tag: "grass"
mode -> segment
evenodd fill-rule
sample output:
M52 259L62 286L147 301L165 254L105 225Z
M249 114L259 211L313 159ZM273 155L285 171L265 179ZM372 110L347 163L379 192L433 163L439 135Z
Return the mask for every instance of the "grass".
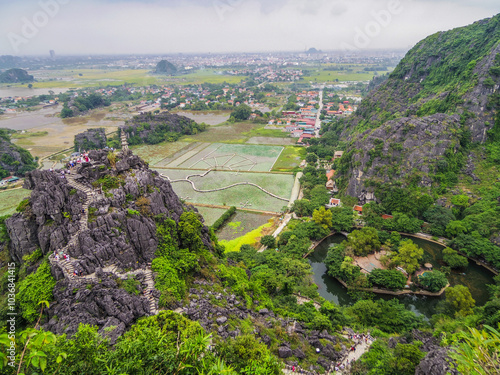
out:
M240 247L246 244L257 247L260 239L263 235L263 229L271 227L271 223L266 223L242 236L232 240L228 241L224 240L220 240L219 243L225 246L225 251L228 252L235 251L239 251Z
M278 129L265 129L265 127L258 127L244 133L243 134L248 137L272 137L283 138L287 138L289 137L289 133L283 131Z
M213 143L217 142L232 143L244 143L250 138L244 134L256 128L263 127L263 125L250 122L251 121L245 121L243 122L235 122L237 123L224 122L216 126L210 126L207 131L193 135L182 137L181 140L187 142L206 142Z
M287 146L285 148L272 168L272 171L289 171L299 166L300 162L305 158L306 154L306 148L298 146Z
M8 189L6 190L0 191L0 216L10 215L14 213L16 208L23 199L31 195L31 190L21 189Z
M12 134L11 137L12 138L19 139L23 139L33 137L37 137L44 136L48 135L48 131L40 131L36 132L30 132L20 133L20 132Z

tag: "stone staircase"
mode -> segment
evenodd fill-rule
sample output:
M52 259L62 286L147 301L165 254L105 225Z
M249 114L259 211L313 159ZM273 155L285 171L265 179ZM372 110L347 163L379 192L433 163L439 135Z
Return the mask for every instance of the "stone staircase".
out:
M66 178L68 185L86 194L85 200L82 205L84 212L79 221L79 228L76 233L72 235L66 246L59 251L66 255L69 248L75 245L78 240L78 236L84 231L88 229L88 210L90 204L98 195L90 188L76 181L73 175L67 173ZM130 275L145 274L145 281L146 287L144 296L148 299L151 315L155 315L159 313L158 306L158 301L151 293L155 288L153 274L149 264L147 268L124 273L120 273L117 266L114 264L103 268L103 272L111 273L120 278L125 279ZM52 253L49 257L50 263L59 266L62 270L65 277L69 280L85 279L97 281L98 279L95 273L87 275L74 275L75 269L72 259L68 256L68 259L61 258L57 261ZM126 138L122 132L122 145L127 147L123 149L128 149L128 144Z
M152 272L150 268L148 267L145 272L145 282L147 286L145 292L146 295L149 301L150 310L152 315L154 315L158 314L158 306L157 302L155 298L151 293L155 288L154 287L154 281Z

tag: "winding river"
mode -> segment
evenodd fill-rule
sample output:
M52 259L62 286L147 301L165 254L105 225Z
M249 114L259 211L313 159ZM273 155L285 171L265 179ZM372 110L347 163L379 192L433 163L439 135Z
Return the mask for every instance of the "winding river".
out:
M350 305L355 302L350 296L346 288L335 279L326 273L326 266L324 263L328 250L331 244L341 243L346 238L342 235L338 234L334 234L326 239L317 246L312 254L308 258L313 270L314 281L317 285L319 294L326 299L334 302L340 305ZM473 297L476 301L476 305L480 306L486 303L489 297L488 291L486 285L494 283L493 279L494 275L489 271L470 260L468 267L460 272L453 271L448 277L451 286L461 284L467 286L470 290ZM400 296L378 295L374 298L381 298L388 299L397 298L409 309L420 315L430 318L435 312L436 306L440 300L445 296L435 297L408 295ZM420 247L424 250L424 260L433 264L434 268L442 265L442 258L441 253L443 246L422 239L402 236L404 238L409 238Z

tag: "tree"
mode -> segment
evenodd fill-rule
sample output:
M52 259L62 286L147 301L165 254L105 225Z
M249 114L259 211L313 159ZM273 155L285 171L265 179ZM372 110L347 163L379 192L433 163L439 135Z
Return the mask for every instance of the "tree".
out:
M307 163L316 163L318 159L317 155L313 153L309 153L308 155L307 153L306 159L305 159Z
M291 211L296 213L299 217L306 216L308 216L312 214L313 210L311 202L307 199L302 199L298 200L295 200L292 206Z
M354 221L353 212L351 207L333 207L329 210L332 212L332 224L331 226L333 230L337 232L344 231L348 231L354 226Z
M268 247L269 248L273 248L276 246L276 242L275 237L274 237L271 235L266 235L261 238L260 243L264 246Z
M378 238L378 234L376 229L369 227L365 227L360 230L356 230L349 234L347 242L345 247L352 249L355 255L360 256L365 256L376 251L380 249L381 244Z
M423 249L420 248L410 240L405 240L400 242L401 243L397 253L392 259L395 264L402 267L410 274L414 273L418 269L420 261L422 258L424 253Z
M467 267L468 263L468 259L465 257L458 254L458 252L451 248L448 247L443 250L443 260L447 263L449 267L454 268L463 268Z
M394 374L403 375L411 375L415 374L415 370L416 366L420 363L420 361L426 354L420 351L418 346L414 344L403 344L397 343L394 352L394 357L391 361L391 366Z
M449 237L455 237L460 234L463 233L467 232L467 228L462 221L457 220L455 221L450 221L446 227L446 232Z
M74 115L72 110L68 107L67 103L65 103L62 110L60 114L61 118L65 118L72 117Z
M401 272L397 270L374 269L368 276L368 280L372 283L388 289L396 290L401 289L405 286L407 281L407 277Z
M419 283L426 289L432 292L437 292L446 286L448 283L446 276L443 272L437 271L428 271L419 277Z
M411 218L407 215L399 212L395 212L392 219L383 220L382 224L385 229L399 231L397 232L415 233L421 230L422 221L416 218Z
M241 121L248 120L252 112L251 108L247 105L245 104L241 104L232 111L230 116L235 118L237 120L243 120Z
M332 227L332 213L330 210L326 210L325 207L321 207L318 209L314 210L313 214L312 215L313 221L317 224L322 226L326 229Z
M437 236L441 236L445 235L445 231L447 226L450 221L456 220L455 216L451 210L440 206L435 206L427 210L423 215L424 219L430 224L430 233Z
M457 285L446 290L446 297L445 306L449 313L454 313L455 317L459 317L464 316L471 315L473 312L472 308L475 306L475 301L472 296L469 290L466 286L461 285Z
M310 193L311 199L310 199L313 209L318 208L325 205L329 202L330 196L330 192L326 189L325 185L321 184L323 185L318 185L311 189Z

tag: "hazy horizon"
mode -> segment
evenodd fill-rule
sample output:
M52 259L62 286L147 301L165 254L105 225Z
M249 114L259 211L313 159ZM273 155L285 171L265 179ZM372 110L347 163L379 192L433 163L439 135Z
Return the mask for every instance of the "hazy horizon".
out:
M313 47L321 51L407 50L430 34L469 24L480 19L491 17L500 12L500 2L485 0L475 2L439 0L358 0L354 3L347 0L276 0L266 2L262 0L215 0L211 1L191 0L180 1L138 0L30 0L12 3L0 0L1 11L0 20L0 55L44 56L54 49L58 55L152 55L173 54L301 52Z

